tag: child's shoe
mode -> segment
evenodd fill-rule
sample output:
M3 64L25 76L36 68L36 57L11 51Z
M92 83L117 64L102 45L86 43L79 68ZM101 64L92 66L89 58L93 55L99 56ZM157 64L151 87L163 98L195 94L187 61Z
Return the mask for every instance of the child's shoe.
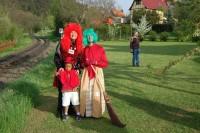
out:
M81 121L81 116L80 115L76 115L76 119L77 121Z
M63 115L62 121L64 121L64 122L68 120L69 116L68 118L68 115Z

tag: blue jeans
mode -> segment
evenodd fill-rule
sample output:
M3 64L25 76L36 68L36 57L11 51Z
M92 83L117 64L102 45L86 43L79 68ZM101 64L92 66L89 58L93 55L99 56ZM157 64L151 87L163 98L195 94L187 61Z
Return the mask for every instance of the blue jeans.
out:
M137 66L139 66L139 57L140 49L138 48L133 50L132 64L132 65Z

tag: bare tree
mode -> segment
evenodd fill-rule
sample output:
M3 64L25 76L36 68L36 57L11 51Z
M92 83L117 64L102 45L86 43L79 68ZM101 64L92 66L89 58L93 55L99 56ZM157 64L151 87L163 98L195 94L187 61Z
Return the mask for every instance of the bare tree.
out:
M103 18L110 16L110 12L112 8L113 8L115 4L115 0L77 0L77 2L82 3L80 4L84 5L82 10L83 12L82 11L82 16L85 17L88 11L91 11L89 10L93 9L92 11L96 12L93 10L98 10L98 14L96 14L97 15L100 14L101 14ZM95 14L94 14L93 18L95 15ZM91 14L90 12L89 14Z

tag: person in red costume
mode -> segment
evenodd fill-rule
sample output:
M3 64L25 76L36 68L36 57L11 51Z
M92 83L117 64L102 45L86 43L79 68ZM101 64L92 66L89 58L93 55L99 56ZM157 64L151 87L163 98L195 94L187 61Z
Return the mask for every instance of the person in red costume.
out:
M62 119L63 115L62 102L62 94L61 89L62 87L60 82L57 76L57 72L60 71L64 70L64 60L68 57L70 57L74 59L73 66L74 69L79 70L80 70L80 64L81 54L83 49L82 38L82 29L80 25L76 23L68 23L64 28L64 30L60 30L62 34L59 42L56 48L56 51L54 57L54 62L56 66L56 74L54 78L53 86L57 88L58 88L58 99L57 112L58 116ZM70 114L74 114L74 110L73 110L70 105L69 112Z
M74 107L75 105L76 114L76 118L79 122L81 120L79 108L79 97L77 89L80 83L77 71L73 69L72 70L72 65L74 62L73 58L71 57L67 57L65 60L65 71L61 70L58 72L59 74L58 76L60 81L62 85L61 91L62 93L62 104L64 111L63 121L66 121L68 118L68 110L70 103L71 102Z
M92 117L98 118L102 116L102 115L105 110L105 100L103 94L103 93L105 89L104 81L104 77L102 68L108 67L108 63L105 51L103 47L98 44L96 44L97 39L97 35L94 31L93 29L88 29L84 31L84 44L87 46L84 48L83 57L83 64L84 68L81 81L80 94L80 110L81 116ZM100 82L101 86L99 84Z
M64 29L64 34L61 40L60 51L63 59L65 60L65 58L70 57L72 57L74 61L73 67L74 65L75 69L79 69L80 63L81 54L83 49L82 36L82 29L80 25L81 24L73 23L69 23Z

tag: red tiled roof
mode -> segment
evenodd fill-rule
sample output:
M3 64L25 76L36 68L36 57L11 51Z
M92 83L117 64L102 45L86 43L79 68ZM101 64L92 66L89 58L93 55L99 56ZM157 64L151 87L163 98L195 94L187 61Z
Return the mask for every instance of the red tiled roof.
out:
M162 8L167 9L168 8L167 1L165 0L142 0L144 6L149 9L155 9Z
M125 17L125 14L123 13L124 12L115 8L114 8L111 10L112 14L116 17Z
M113 19L111 18L107 18L104 22L109 25L112 25L113 23Z

